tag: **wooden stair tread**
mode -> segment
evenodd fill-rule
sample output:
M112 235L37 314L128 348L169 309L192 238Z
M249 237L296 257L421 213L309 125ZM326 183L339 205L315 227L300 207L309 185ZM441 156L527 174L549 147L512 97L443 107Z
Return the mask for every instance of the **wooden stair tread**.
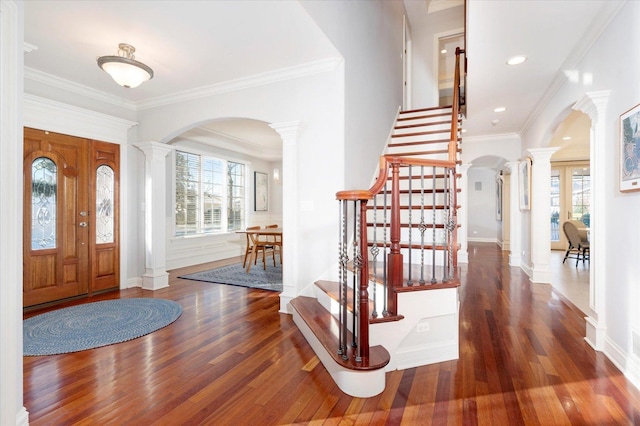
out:
M434 126L443 125L451 124L451 120L445 120L443 121L436 121L411 124L396 125L394 128L396 130L406 129L420 127ZM410 118L405 118L402 120L419 120L421 117L412 117ZM459 118L458 123L463 122ZM436 116L430 116L431 118Z
M452 105L446 105L442 106L439 106L422 108L416 109L406 110L400 111L399 115L404 115L413 113L429 111L441 110L450 109L452 108Z
M339 302L339 284L338 282L323 280L318 280L314 284L330 297L337 302ZM369 322L372 324L376 323L398 321L404 319L403 315L386 314L388 315L380 315L376 317L370 317ZM348 291L347 299L347 307L350 312L353 312L353 302L352 291ZM373 301L370 299L370 312L373 312Z
M369 358L363 358L361 362L356 362L354 348L348 345L347 352L347 360L343 359L341 355L337 353L337 345L339 338L337 334L339 327L338 321L313 297L299 296L290 301L292 306L298 313L312 331L318 340L335 362L345 368L352 370L366 371L382 369L390 362L390 353L383 347L378 345L369 347ZM348 331L347 341L352 341L352 334Z

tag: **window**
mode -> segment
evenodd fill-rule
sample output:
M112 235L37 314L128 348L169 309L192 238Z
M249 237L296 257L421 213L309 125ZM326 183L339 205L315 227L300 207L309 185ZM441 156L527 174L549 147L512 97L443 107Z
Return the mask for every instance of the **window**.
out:
M175 174L176 193L175 218L175 236L221 233L239 230L244 227L245 205L245 164L180 151L176 151Z

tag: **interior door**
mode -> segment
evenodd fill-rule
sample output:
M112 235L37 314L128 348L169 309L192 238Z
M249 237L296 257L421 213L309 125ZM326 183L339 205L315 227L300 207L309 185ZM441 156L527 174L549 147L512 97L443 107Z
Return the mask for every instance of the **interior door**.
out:
M119 286L119 259L118 222L119 200L118 196L119 146L40 130L24 128L24 185L23 306L27 307L91 293L97 291Z

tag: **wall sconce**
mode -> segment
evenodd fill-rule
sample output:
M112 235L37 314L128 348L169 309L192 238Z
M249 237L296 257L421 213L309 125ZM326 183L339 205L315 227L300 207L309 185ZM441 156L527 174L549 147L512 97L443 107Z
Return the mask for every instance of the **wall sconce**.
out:
M275 168L274 170L273 168L273 179L276 184L279 184L280 182L280 174L279 169Z

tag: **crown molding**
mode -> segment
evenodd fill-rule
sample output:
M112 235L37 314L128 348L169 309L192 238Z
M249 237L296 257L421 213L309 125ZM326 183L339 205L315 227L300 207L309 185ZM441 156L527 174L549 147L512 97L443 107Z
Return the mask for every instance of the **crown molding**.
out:
M342 58L330 58L316 61L229 81L187 90L164 96L153 98L146 101L134 102L128 101L120 97L113 95L28 67L24 68L24 78L37 82L91 98L100 101L124 108L135 111L173 104L180 102L198 99L219 94L241 90L253 87L330 71L336 70L343 60Z
M247 77L210 85L175 93L170 95L157 97L149 100L137 103L138 109L147 109L185 101L192 100L245 89L253 87L311 75L335 70L343 62L342 58L330 58L322 60L258 74Z
M103 102L134 111L138 108L135 103L128 101L118 96L112 95L80 84L72 81L68 80L25 66L24 69L24 78L30 80L70 92L78 94Z

